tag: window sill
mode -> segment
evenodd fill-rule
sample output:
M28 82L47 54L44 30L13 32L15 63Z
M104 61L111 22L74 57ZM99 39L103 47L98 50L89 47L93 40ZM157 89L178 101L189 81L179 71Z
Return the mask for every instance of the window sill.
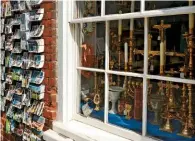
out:
M121 137L105 131L83 123L76 121L70 121L70 122L66 124L62 124L61 122L55 121L53 124L53 130L58 133L70 138L74 140L75 141L131 141L131 140ZM144 137L140 140L135 140L138 141L156 141L150 138Z
M74 141L72 139L68 138L65 137L60 135L52 130L48 130L44 132L43 135L43 139L47 141Z

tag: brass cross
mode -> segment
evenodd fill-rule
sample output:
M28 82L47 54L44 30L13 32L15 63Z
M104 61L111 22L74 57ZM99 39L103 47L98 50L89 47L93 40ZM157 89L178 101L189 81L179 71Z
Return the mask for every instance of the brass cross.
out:
M161 42L165 41L164 40L164 30L168 28L171 28L171 24L164 24L164 20L161 20L161 24L159 25L154 25L153 28L158 29L160 33Z

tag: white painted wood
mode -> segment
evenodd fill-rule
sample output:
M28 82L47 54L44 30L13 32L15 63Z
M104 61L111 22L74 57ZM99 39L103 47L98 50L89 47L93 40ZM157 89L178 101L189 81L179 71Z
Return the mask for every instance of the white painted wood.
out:
M195 84L195 80L186 79L171 77L162 76L154 75L148 75L146 76L148 80L149 79L160 80L173 82L182 83L191 84Z
M104 87L105 85L105 90L104 95L105 93L105 99L104 104L105 102L104 109L104 123L107 123L108 121L108 117L109 101L108 102L109 98L108 100L109 94L109 77L108 73L105 72L105 82ZM110 26L109 21L106 21L106 25L105 40L105 53L106 51L105 58L105 70L108 71L109 69L109 42L110 44L109 40L110 30Z
M145 0L141 0L141 12L142 14L145 10Z
M142 112L143 110L142 117L142 135L145 136L147 131L146 132L147 126L146 128L147 124L147 90L148 88L146 75L148 74L148 18L145 18L144 21L144 70L143 85L143 108Z
M138 73L128 72L118 71L108 70L107 73L112 74L126 76L130 76L143 78L143 74Z
M82 67L77 67L77 69L82 70L90 71L95 72L103 72L104 74L105 70L101 69L92 68Z
M101 16L104 16L105 14L105 0L101 0Z
M165 9L154 10L139 12L130 13L120 14L115 14L102 16L88 17L75 19L68 21L71 23L75 23L92 22L105 21L112 20L127 19L136 18L134 19L139 18L152 17L165 16L178 15L191 13L195 13L195 6L189 6L191 7L185 6L187 7L180 7Z
M61 101L61 99L67 100L67 97L63 94L67 93L67 84L66 86L67 80L67 69L63 69L67 66L67 49L65 40L62 40L67 37L67 32L68 28L67 24L69 24L65 21L67 21L67 18L65 14L63 14L64 10L62 10L66 8L66 2L62 1L58 1L57 3L57 7L58 11L57 20L59 20L59 23L58 21L57 36L58 34L57 43L58 59L58 63L62 65L58 65L57 69L58 69L57 75L59 76L57 77L62 79L58 79L58 97L57 101L59 105L58 110L57 118L58 120L64 122L62 121L67 120L67 116L64 111L67 111L67 105L66 107L65 102ZM62 19L60 20L58 19ZM62 47L63 46L65 47Z
M56 132L52 130L48 129L50 130L45 131L43 134L43 139L46 141L73 141L73 139L68 138L64 136L60 135Z

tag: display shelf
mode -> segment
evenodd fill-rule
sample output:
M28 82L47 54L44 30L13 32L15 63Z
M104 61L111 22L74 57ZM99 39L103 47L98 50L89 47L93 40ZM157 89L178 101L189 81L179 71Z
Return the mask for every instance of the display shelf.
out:
M160 126L158 125L154 125L149 122L147 122L147 133L151 135L149 136L157 137L162 139L165 141L194 141L195 139L195 137L191 138L189 138L183 137L178 135L179 130L180 132L181 126L181 125L179 121L175 120L173 120L173 126L175 127L173 133L171 133L159 130L160 128ZM109 112L108 117L108 122L111 124L119 126L127 129L136 131L137 132L141 132L142 130L142 122L137 120L132 119L128 120L123 116L122 116L115 114L110 114ZM102 110L98 111L93 111L90 116L97 119L102 120L104 120L104 111ZM149 119L147 120L152 120L154 115L154 113L152 112L148 112L149 115L148 116Z

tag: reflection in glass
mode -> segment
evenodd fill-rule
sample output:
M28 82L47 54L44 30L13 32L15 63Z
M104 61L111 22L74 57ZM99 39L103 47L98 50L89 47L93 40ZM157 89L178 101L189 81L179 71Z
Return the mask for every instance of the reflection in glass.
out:
M104 74L95 72L85 71L81 70L83 71L80 71L81 75L81 90L80 95L81 93L80 106L80 113L85 116L87 117L89 116L103 121L104 119Z
M113 14L119 14L119 11L121 11L121 13L127 13L140 12L140 1L129 1L122 0L118 1L106 1L105 4L105 8L106 6L105 11L106 15Z
M188 6L188 1L147 1L145 2L146 10L147 10L163 9L164 8L172 8L177 7Z
M74 18L80 18L87 17L100 16L101 14L101 1L95 0L97 1L88 1L84 0L86 1L76 1L75 4L76 4L75 8L77 12L75 12Z
M83 23L82 26L82 32L80 38L82 44L79 46L80 54L81 65L82 67L97 68L103 69L105 68L104 63L105 65L105 23L103 22L94 23L90 22L92 23Z
M184 78L188 78L192 79L194 77L193 75L195 71L193 67L195 58L193 46L194 46L194 34L193 36L194 30L194 24L193 20L190 20L189 15L180 15L178 16L170 16L150 18L149 23L149 37L148 41L149 67L148 65L149 70L148 70L150 74L177 77Z
M142 84L142 79L133 77L122 76L116 75L111 75L110 73L109 78L109 109L108 122L115 125L132 130L137 131L135 132L141 133L142 131L142 99L143 95ZM117 80L120 79L120 82L117 86L115 82L119 81Z
M194 117L195 119L194 111L195 103L194 98L195 98L193 94L195 93L194 85L190 84L178 83L166 81L149 80L151 81L148 81L149 86L148 89L148 114L147 121L148 119L147 128L147 133L151 136L153 136L166 141L175 140L190 141L195 140L195 130Z
M143 73L143 63L144 35L144 24L143 19L132 19L128 20L110 21L110 44L109 48L110 54L109 52L110 58L109 70L126 71L142 73ZM137 50L140 52L142 53L138 53Z

